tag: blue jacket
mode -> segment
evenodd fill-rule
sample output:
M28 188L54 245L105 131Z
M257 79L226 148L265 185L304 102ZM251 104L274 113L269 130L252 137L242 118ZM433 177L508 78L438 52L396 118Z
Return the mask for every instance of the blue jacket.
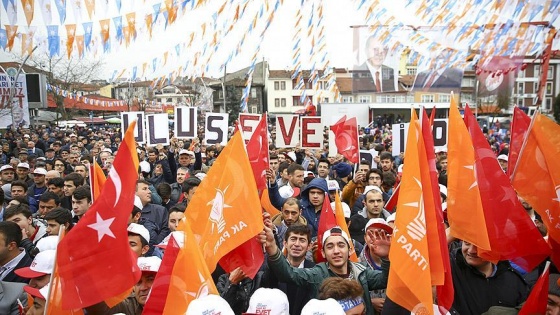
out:
M321 211L315 211L315 207L310 203L309 198L309 190L315 188L319 189L327 193L328 189L327 180L320 178L313 179L301 193L301 203L302 213L312 230L312 238L317 236L318 227ZM327 202L331 202L328 199ZM328 198L328 196L325 197Z

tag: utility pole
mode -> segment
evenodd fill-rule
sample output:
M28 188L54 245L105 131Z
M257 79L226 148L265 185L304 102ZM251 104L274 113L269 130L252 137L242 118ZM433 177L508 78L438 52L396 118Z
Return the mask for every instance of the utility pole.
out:
M223 100L223 113L225 113L227 112L226 101L226 90L225 86L227 71L227 64L224 64L224 72L222 84Z

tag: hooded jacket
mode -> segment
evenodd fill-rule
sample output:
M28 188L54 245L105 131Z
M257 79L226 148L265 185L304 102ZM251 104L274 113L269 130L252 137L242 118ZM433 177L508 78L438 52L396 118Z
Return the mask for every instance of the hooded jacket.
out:
M317 237L318 227L321 211L322 210L316 211L314 206L310 203L309 198L309 191L314 188L319 189L326 193L328 192L328 188L327 181L322 178L314 178L301 193L301 200L302 214L311 228L312 232L312 237ZM328 198L328 195L325 197ZM330 202L329 200L326 201Z

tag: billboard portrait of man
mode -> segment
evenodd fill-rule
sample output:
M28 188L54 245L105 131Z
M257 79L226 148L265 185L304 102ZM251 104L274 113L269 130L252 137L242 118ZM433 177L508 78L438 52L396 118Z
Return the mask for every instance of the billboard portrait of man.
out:
M457 92L460 90L463 73L462 69L447 67L447 65L451 58L452 51L445 49L436 56L432 65L425 70L418 73L414 82L413 88L419 90L437 90L450 92L451 91Z
M363 48L358 48L358 55L358 60L363 60L362 63L354 67L354 82L357 89L361 91L386 92L391 92L398 91L398 72L392 65L394 62L389 61L389 47L385 45L376 35L366 36ZM362 46L358 44L357 47Z
M12 106L11 113L12 123L6 126L8 127L5 128L9 129L15 126L16 130L18 128L25 128L29 127L28 118L29 120L29 114L25 115L25 111L24 110L20 104L20 100L18 99L13 99L12 102ZM27 115L27 119L26 121L26 117Z

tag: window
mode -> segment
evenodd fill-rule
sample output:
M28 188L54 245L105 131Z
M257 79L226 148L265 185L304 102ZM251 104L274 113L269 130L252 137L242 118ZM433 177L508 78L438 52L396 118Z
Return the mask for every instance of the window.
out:
M249 112L253 114L257 114L258 113L257 106L253 105L252 107L251 105Z
M280 84L280 89L282 90L286 90L286 83L285 81L281 81Z
M280 82L278 81L274 81L274 90L279 90L279 86Z
M323 98L323 103L329 103L329 99L330 98L327 97Z
M533 92L536 93L538 92L539 86L539 82L534 82L533 85Z
M293 106L301 106L300 103L300 97L298 96L293 96L292 98L292 102Z
M281 101L281 107L286 107L286 98L282 98Z
M342 103L353 103L353 96L342 96Z
M219 90L218 93L218 99L223 99L223 97L224 99L223 90Z
M544 110L546 111L550 111L552 108L552 98L545 98L544 101Z
M522 95L520 94L525 94L525 87L524 82L518 82L517 85L517 94Z
M547 72L547 80L552 80L553 78L554 70L554 66L550 65L549 66Z
M475 79L471 78L463 78L462 81L461 86L464 87L474 87L475 85Z
M517 103L518 107L522 107L524 106L524 102L522 98L517 98Z
M257 89L253 87L252 89L251 87L251 98L256 99L257 97Z
M415 67L411 68L407 68L407 75L416 75L417 73L417 68Z
M534 77L540 77L541 73L541 66L539 65L534 65Z
M371 101L371 96L367 95L362 95L360 96L359 97L359 103L370 103Z
M545 94L548 95L553 95L553 83L551 82L546 82L546 87Z
M439 94L438 97L438 101L442 103L449 103L451 100L451 98L450 94Z
M421 96L421 102L425 103L429 103L434 102L434 95L432 94L425 94Z
M275 107L280 107L280 99L279 98L275 98L274 103L275 101Z

